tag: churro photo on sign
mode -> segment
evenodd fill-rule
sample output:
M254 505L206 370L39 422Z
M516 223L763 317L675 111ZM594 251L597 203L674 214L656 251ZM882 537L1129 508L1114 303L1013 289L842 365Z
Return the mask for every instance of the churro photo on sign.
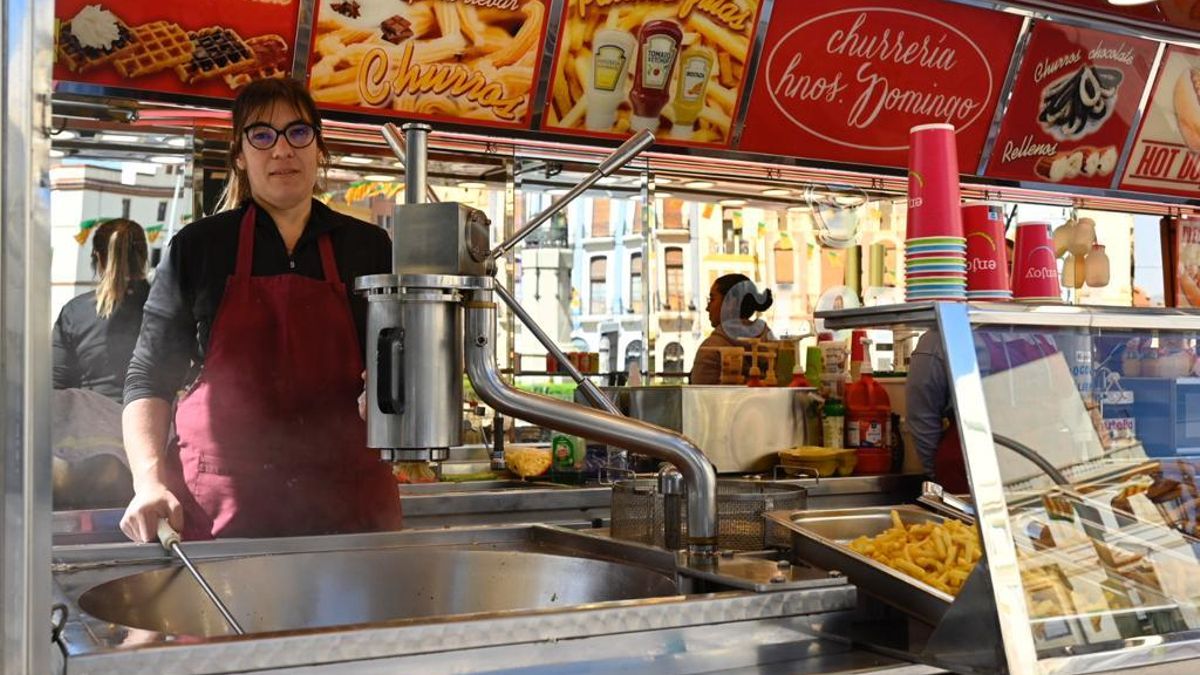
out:
M548 0L412 0L405 2L370 2L363 0L322 0L318 4L310 58L309 87L316 101L324 107L383 109L433 119L466 120L496 125L527 126L546 22Z
M650 129L661 141L724 146L729 144L761 6L760 0L648 0L614 3L591 0L568 0L565 5L543 124L544 128L593 135L624 135Z

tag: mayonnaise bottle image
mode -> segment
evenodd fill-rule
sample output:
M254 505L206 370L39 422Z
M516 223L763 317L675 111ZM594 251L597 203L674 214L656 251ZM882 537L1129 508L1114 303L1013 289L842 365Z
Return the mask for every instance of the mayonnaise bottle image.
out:
M626 87L629 69L636 54L637 41L634 35L627 31L614 28L603 28L595 32L593 39L593 57L591 81L585 94L585 127L590 130L604 131L611 130L616 121L617 109L626 96Z

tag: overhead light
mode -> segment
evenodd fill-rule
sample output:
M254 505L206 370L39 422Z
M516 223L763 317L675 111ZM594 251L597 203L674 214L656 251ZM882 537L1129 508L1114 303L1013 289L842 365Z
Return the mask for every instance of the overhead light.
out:
M359 179L359 174L354 172L336 168L333 168L328 170L326 174L327 178L336 181L354 181Z
M1133 6L1150 4L1158 0L1108 0L1109 4L1117 6Z
M748 201L741 199L723 199L718 202L720 205L728 207L741 207L746 205Z
M395 180L395 176L384 174L370 174L363 176L363 180L374 182L391 182Z
M185 163L186 159L184 157L172 155L158 155L150 157L150 161L157 164L170 165L177 165Z
M134 143L138 141L140 137L126 134L103 133L99 135L99 140L107 142L118 143Z
M168 140L167 145L171 147L182 148L186 147L188 143L186 138L180 137L176 137Z
M669 199L673 197L672 193L656 191L654 196L658 199Z
M77 138L77 134L73 131L64 129L52 135L53 140L61 141L70 140Z
M699 190L704 189L709 189L714 187L715 183L708 181L693 181L683 184L686 188Z
M670 184L674 182L671 178L655 176L654 180L656 184L663 185Z
M768 197L782 197L789 196L792 194L791 190L780 188L770 188L762 191L761 194Z
M61 158L65 156L65 152L61 150L55 149L51 149L49 152L49 156L52 158Z
M340 160L344 164L363 165L372 164L373 160L370 158L354 156L343 156Z
M864 198L857 196L838 195L834 197L834 202L840 205L847 206L858 206L864 204L866 200Z
M546 191L547 194L553 196L561 196L567 194L568 190L564 188L554 188Z
M391 166L392 166L396 168L403 169L407 168L405 162L397 160L397 161L392 162Z
M461 189L469 190L478 189L484 189L487 187L486 183L473 181L465 181L457 183L457 187Z
M800 206L798 205L787 208L788 212L793 213L811 213L812 210L811 207L805 206Z

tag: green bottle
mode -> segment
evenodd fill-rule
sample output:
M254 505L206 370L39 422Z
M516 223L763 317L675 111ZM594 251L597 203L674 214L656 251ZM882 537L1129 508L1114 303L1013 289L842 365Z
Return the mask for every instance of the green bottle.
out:
M835 398L831 398L826 400L822 410L824 447L834 449L842 449L844 445L844 437L846 408L841 400Z

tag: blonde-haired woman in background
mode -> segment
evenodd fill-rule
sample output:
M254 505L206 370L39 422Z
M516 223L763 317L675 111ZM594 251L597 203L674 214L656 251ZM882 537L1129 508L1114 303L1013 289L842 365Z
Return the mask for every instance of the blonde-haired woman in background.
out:
M53 328L53 385L55 389L88 389L121 403L127 370L142 322L143 306L148 296L149 284L146 279L148 256L147 238L141 226L132 220L121 218L107 221L98 226L93 236L91 259L93 269L100 279L97 288L74 298L63 307Z

